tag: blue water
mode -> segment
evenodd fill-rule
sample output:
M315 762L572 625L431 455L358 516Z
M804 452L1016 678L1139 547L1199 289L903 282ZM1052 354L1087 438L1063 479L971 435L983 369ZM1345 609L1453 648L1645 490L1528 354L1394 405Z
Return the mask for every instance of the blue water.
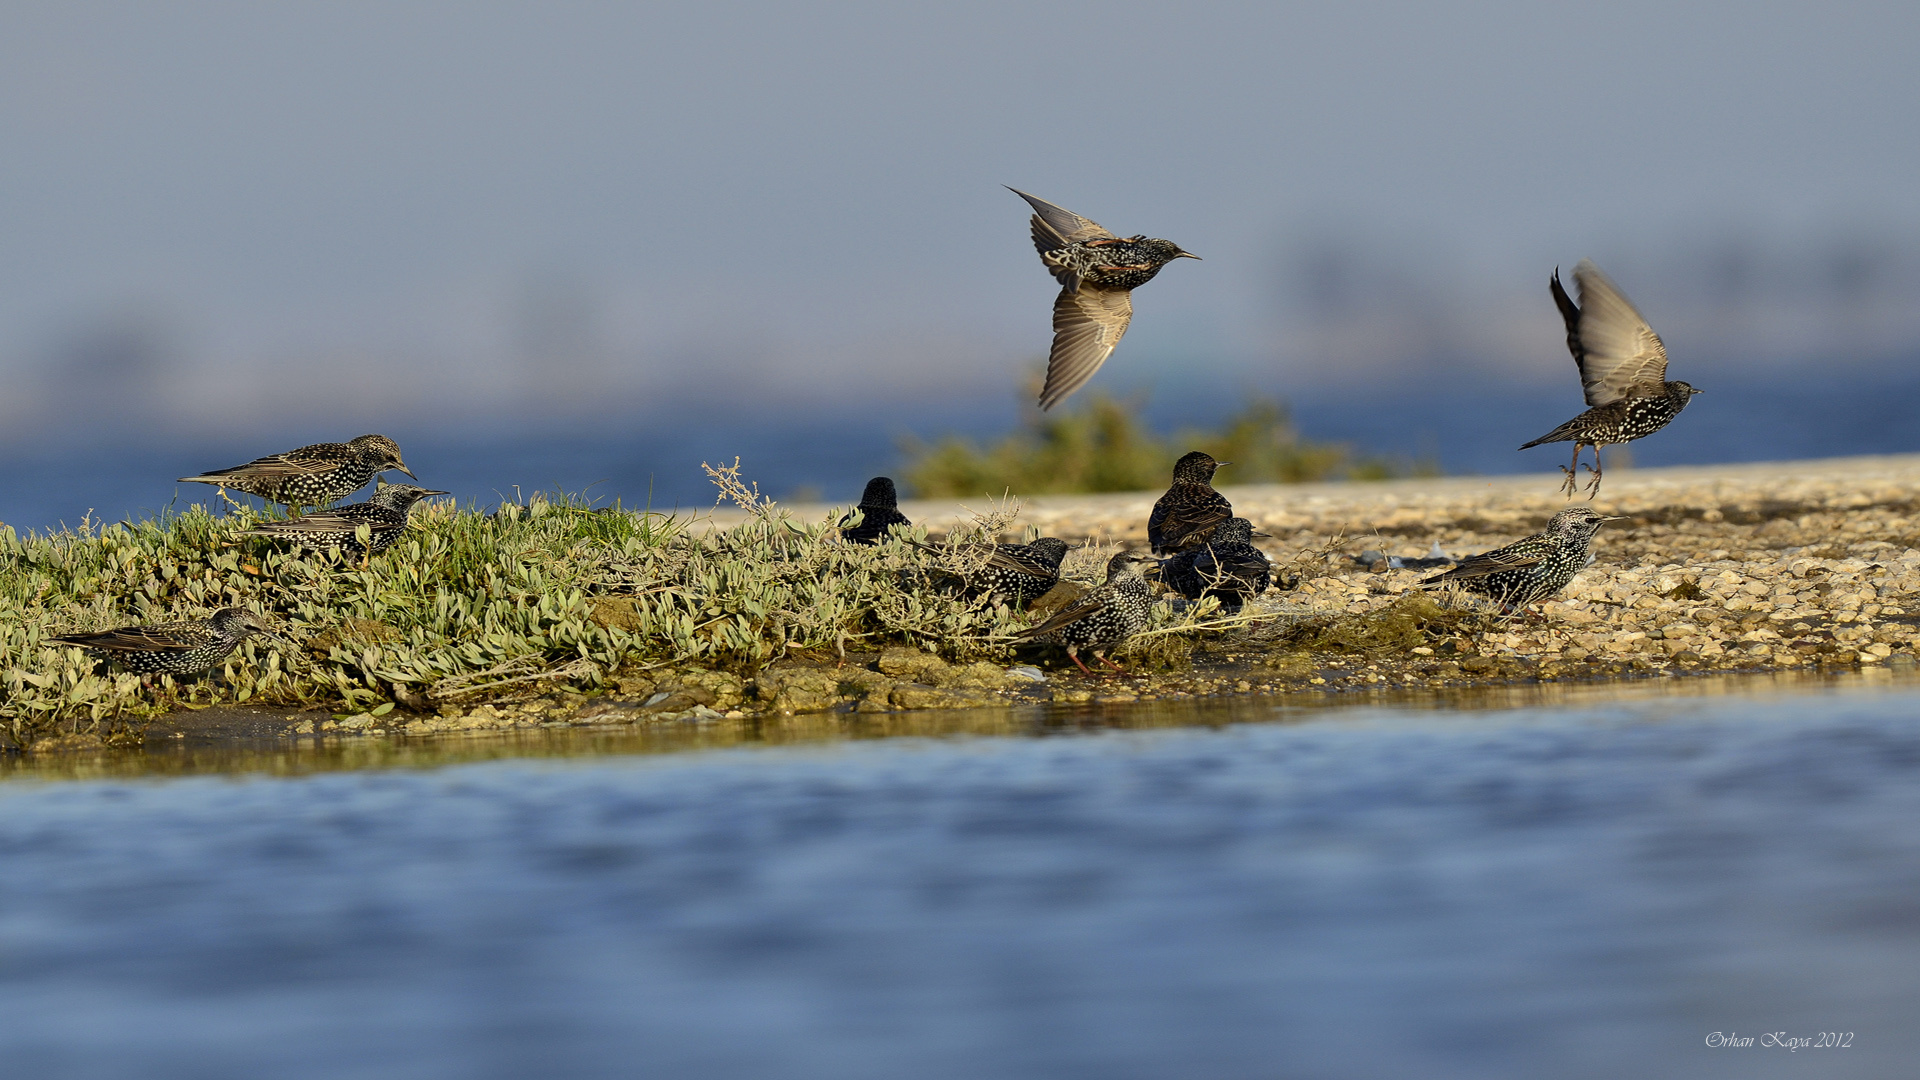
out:
M901 471L904 440L936 441L949 434L991 439L1016 429L1033 415L1030 404L1007 397L820 411L724 407L656 409L630 416L617 411L590 421L479 420L376 425L399 441L421 482L483 505L555 488L633 507L701 509L714 505L715 492L699 465L741 459L745 474L768 494L852 501L868 477ZM1920 364L1851 371L1827 365L1836 378L1716 380L1671 427L1632 446L1639 465L1694 464L1920 451ZM1288 397L1297 425L1310 438L1347 442L1362 453L1436 462L1450 472L1491 474L1551 470L1565 460L1562 448L1514 449L1579 411L1579 397L1571 385L1501 385L1478 379L1402 381L1344 391L1261 387L1259 395ZM362 432L308 424L270 436L205 433L131 436L110 430L59 440L0 444L0 523L35 530L79 522L85 512L110 521L216 499L211 488L173 480L310 442L340 440ZM1147 419L1159 431L1216 426L1255 393L1245 387L1199 381L1183 390L1164 389L1148 400Z
M19 1077L656 1077L916 1080L1336 1077L1880 1077L1910 1074L1920 1027L1920 693L1855 689L1758 698L1667 698L1480 711L1294 711L1244 702L1194 721L1265 715L1285 722L1038 738L934 739L266 778L0 783L0 1060ZM1801 1037L1854 1032L1850 1049L1707 1048L1710 1032Z

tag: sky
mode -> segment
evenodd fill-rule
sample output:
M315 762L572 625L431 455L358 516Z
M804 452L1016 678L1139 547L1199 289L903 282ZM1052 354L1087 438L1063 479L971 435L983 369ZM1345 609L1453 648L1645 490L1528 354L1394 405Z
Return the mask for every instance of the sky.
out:
M560 424L610 407L775 409L823 402L887 407L1012 392L1046 351L1052 284L1029 246L1017 185L1126 233L1168 237L1205 259L1175 264L1137 296L1135 326L1100 379L1158 391L1188 380L1277 394L1447 362L1541 379L1570 376L1544 277L1588 255L1600 261L1654 321L1677 358L1790 366L1843 353L1901 355L1920 341L1910 290L1920 286L1919 6L1894 3L976 3L970 4L254 3L10 3L0 13L0 364L0 429L113 438L150 427L259 429L516 416Z

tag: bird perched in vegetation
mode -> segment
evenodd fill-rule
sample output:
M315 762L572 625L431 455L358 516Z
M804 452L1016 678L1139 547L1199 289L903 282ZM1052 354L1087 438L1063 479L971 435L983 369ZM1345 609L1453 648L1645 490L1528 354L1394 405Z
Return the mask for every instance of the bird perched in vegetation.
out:
M1225 614L1238 614L1247 599L1261 594L1271 583L1271 564L1266 555L1253 545L1252 538L1257 535L1247 518L1234 517L1219 526L1204 545L1178 553L1161 564L1161 578L1170 588L1193 601L1208 595L1217 597Z
M1172 486L1153 506L1148 523L1148 538L1154 555L1165 556L1206 543L1217 527L1232 517L1231 503L1210 485L1217 468L1227 463L1218 462L1205 452L1193 451L1183 456L1175 463Z
M245 639L258 634L285 643L260 616L239 607L218 608L209 619L124 627L100 632L56 636L47 640L80 648L98 658L117 662L133 673L145 675L163 674L186 675L204 672L230 654Z
M1544 530L1506 546L1467 558L1447 572L1420 581L1421 586L1432 588L1453 585L1500 601L1504 613L1512 613L1558 594L1591 560L1589 548L1600 524L1623 518L1602 515L1585 506L1561 510L1552 517Z
M844 517L839 524L843 537L853 543L874 544L887 537L892 525L911 526L910 520L899 512L896 488L892 478L881 476L872 479L868 482L856 507L863 518L858 525L850 525L854 517L851 513Z
M239 466L195 476L179 478L180 482L199 482L229 488L294 508L325 506L360 489L380 473L394 468L412 477L395 442L380 434L367 434L345 443L322 443L264 457Z
M1059 581L1060 566L1070 547L1058 538L1043 537L1026 544L969 545L956 548L916 543L919 547L944 554L956 554L964 561L979 565L979 569L957 576L964 592L971 596L985 596L1018 608L1045 594Z
M1179 258L1198 258L1170 241L1141 235L1120 238L1094 222L1034 196L1009 188L1032 205L1031 234L1043 263L1063 287L1054 305L1053 324L1055 334L1039 406L1047 411L1085 384L1109 357L1127 329L1132 316L1131 291L1151 280L1165 264Z
M1151 590L1141 571L1148 558L1135 552L1121 551L1109 560L1106 583L1089 591L1071 605L1041 623L1014 636L1019 639L1063 645L1069 657L1084 673L1093 674L1079 658L1080 650L1090 650L1096 659L1119 671L1121 666L1106 657L1108 652L1147 628L1152 601Z
M382 486L369 501L341 506L284 521L263 522L246 534L291 540L307 547L339 547L362 552L363 561L387 549L403 535L409 523L411 509L420 499L449 493L403 484ZM370 535L364 549L356 534L361 525L369 526Z
M1653 434L1673 420L1699 391L1686 382L1666 380L1668 358L1661 339L1620 291L1590 260L1582 260L1572 273L1581 299L1577 306L1561 284L1557 268L1550 280L1550 291L1565 321L1568 347L1579 369L1589 409L1543 436L1521 446L1522 450L1550 442L1573 441L1576 445L1563 488L1570 497L1574 494L1582 449L1593 446L1592 481L1586 486L1589 499L1596 494L1602 478L1600 447L1622 444Z

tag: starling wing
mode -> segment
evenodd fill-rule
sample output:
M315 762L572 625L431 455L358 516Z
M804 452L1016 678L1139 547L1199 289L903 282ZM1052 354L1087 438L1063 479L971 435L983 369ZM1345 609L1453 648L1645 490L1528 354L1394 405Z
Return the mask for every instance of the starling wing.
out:
M1027 201L1036 212L1031 222L1033 239L1040 254L1044 255L1078 242L1093 239L1113 239L1115 235L1098 224L1044 200L1010 187L1008 189Z
M98 632L56 636L47 640L78 647L108 651L184 652L203 644L209 635L204 628L190 624L163 625L154 626L136 626Z
M1419 582L1424 585L1482 577L1509 570L1524 569L1537 566L1547 557L1533 545L1512 545L1467 558L1450 570Z
M1668 359L1662 341L1635 307L1589 259L1580 261L1573 274L1581 299L1576 309L1560 285L1556 274L1550 285L1568 327L1568 345L1580 369L1586 402L1590 406L1606 405L1625 398L1636 384L1659 386L1665 382Z
M1043 622L1014 634L1014 638L1037 638L1083 620L1105 609L1105 600L1101 589L1097 589L1084 596L1075 604L1058 612Z
M179 478L179 482L218 483L237 479L284 477L322 473L341 466L339 455L313 452L319 450L340 450L338 446L319 444L279 454L269 455L245 464L192 477Z
M341 512L365 507L366 503L331 511L317 512L286 520L265 522L249 531L247 535L287 535L321 533L353 533L359 525L367 524L376 532L395 526L376 520L370 515Z
M1049 410L1085 384L1112 353L1130 324L1132 309L1129 290L1101 290L1083 283L1077 290L1063 290L1054 304L1053 325L1055 334L1049 358L1047 375L1039 402L1042 410Z

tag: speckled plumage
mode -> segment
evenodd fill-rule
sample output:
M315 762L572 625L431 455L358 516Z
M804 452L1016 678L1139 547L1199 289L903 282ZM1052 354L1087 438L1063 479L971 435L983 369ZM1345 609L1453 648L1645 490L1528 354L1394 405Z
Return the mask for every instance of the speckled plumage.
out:
M402 484L385 486L366 502L350 504L288 520L262 523L246 534L290 540L307 547L341 547L369 556L385 551L406 532L412 507L422 498L449 493ZM357 537L357 528L362 525L370 527L369 541L364 552Z
M1594 447L1593 477L1587 488L1589 499L1598 491L1602 475L1599 453L1602 446L1626 443L1654 433L1672 421L1699 390L1684 382L1665 379L1668 361L1662 340L1616 286L1588 260L1582 260L1573 271L1581 302L1576 305L1561 284L1557 269L1550 279L1550 291L1565 323L1568 347L1581 374L1585 397L1590 408L1546 434L1523 445L1520 450L1563 440L1576 443L1562 490L1573 496L1583 448Z
M857 505L863 518L858 525L850 525L854 515L849 514L842 518L839 526L843 537L849 542L863 544L874 544L888 537L891 526L911 526L910 520L898 511L896 486L890 477L880 476L869 480Z
M191 477L178 478L180 482L199 482L235 490L290 507L323 507L362 488L379 473L392 469L414 476L403 462L398 445L385 436L369 433L345 443L314 444L279 454L266 456L243 465Z
M260 616L239 608L217 609L209 619L124 627L106 631L56 636L47 640L80 648L95 657L116 662L132 672L143 675L164 674L190 675L206 671L226 657L247 637L261 635L280 640Z
M1119 666L1105 654L1147 628L1152 604L1152 592L1141 571L1148 558L1135 552L1122 551L1109 560L1106 583L1087 592L1079 600L1043 622L1016 635L1018 639L1062 645L1075 665L1092 674L1079 659L1080 650L1088 650L1099 660L1118 670Z
M1544 530L1498 549L1467 558L1449 571L1421 581L1423 587L1455 586L1499 600L1504 609L1517 610L1555 596L1591 560L1589 548L1601 523L1621 518L1601 515L1586 506L1568 508L1555 514Z
M1170 588L1193 601L1208 595L1217 596L1223 613L1238 614L1247 599L1260 595L1271 584L1271 562L1253 543L1254 532L1248 519L1235 517L1220 525L1209 541L1199 547L1178 553L1162 564L1161 578Z
M1166 556L1204 544L1218 527L1232 517L1231 503L1211 487L1211 479L1222 464L1203 452L1193 451L1180 458L1173 471L1173 483L1152 509L1148 523L1148 539L1154 555Z
M1096 223L1039 198L1011 188L1034 208L1030 233L1044 264L1063 287L1054 304L1053 325L1055 335L1039 405L1049 410L1087 382L1111 354L1126 331L1132 316L1130 291L1150 281L1164 265L1178 258L1198 258L1170 241L1138 235L1121 239Z
M1070 547L1063 540L1047 537L1025 544L976 545L959 549L957 555L979 568L958 576L962 590L969 596L984 596L1019 608L1047 593L1059 581L1059 568ZM920 544L926 549L946 554L952 549Z

